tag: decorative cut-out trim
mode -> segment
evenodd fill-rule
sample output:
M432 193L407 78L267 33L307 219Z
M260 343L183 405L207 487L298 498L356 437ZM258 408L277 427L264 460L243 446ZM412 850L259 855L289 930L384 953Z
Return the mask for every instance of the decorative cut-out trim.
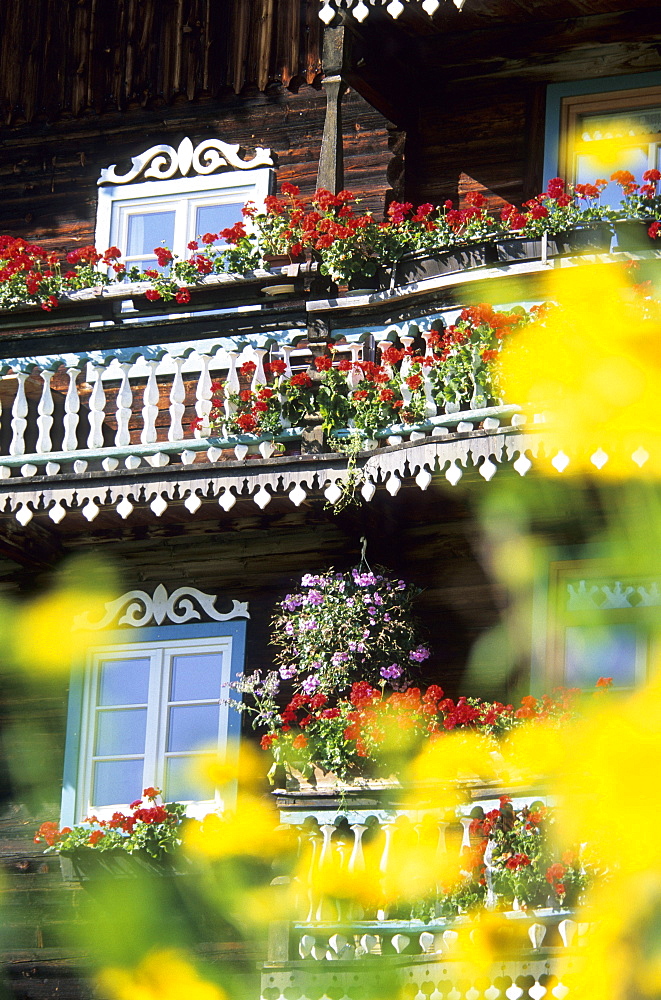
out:
M575 587L572 583L567 585L567 611L618 609L661 606L661 592L657 581L648 581L646 585L626 585L618 580L611 585L602 585L590 584L585 580L580 580Z
M74 629L98 630L107 627L118 617L117 624L143 628L153 620L157 625L161 625L166 619L175 624L181 624L193 620L202 620L202 615L193 605L194 600L207 617L215 621L225 621L239 617L250 618L247 602L232 601L232 610L227 613L220 613L214 608L216 596L204 593L194 587L180 587L169 596L164 585L159 583L151 597L146 591L134 590L126 593L116 600L106 603L104 617L96 622L89 621L89 611L74 618ZM118 618L123 608L127 608L122 616Z
M362 23L375 8L381 10L385 9L393 19L398 19L406 8L406 5L419 7L432 18L441 5L441 0L386 0L344 0L322 0L319 16L324 23L329 24L339 11L350 12L355 20ZM455 7L460 11L464 5L465 0L453 0Z
M183 139L177 148L164 144L155 145L132 159L132 167L126 174L117 174L116 163L102 170L97 185L112 184L124 184L143 179L168 180L178 175L184 177L190 173L205 176L221 170L245 170L274 165L270 149L256 146L254 156L248 161L239 155L240 145L226 143L218 139L206 139L194 147L189 137Z

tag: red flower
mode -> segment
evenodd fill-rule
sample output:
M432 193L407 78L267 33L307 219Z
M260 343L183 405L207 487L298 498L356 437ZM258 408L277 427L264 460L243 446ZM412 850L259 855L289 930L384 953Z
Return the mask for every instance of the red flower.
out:
M603 689L608 689L612 687L613 683L613 677L600 677L596 683L596 687Z
M154 799L161 795L161 790L151 786L149 786L143 790L143 797L153 801Z
M58 306L58 301L55 296L51 295L41 304L41 308L46 311L50 311Z
M487 363L493 361L497 358L499 353L497 349L487 349L482 352L481 357L483 362Z
M650 238L657 239L661 230L661 221L655 221L649 226L648 230L648 234Z
M197 250L199 249L199 245L197 241L193 240L187 244L188 249L191 250Z
M60 834L66 831L60 831L57 823L53 821L47 821L42 823L34 837L34 842L38 843L43 839L48 846L53 846L60 838Z
M253 375L256 370L256 364L251 361L247 361L242 364L240 368L240 372L244 377L249 378Z
M644 172L642 176L642 180L649 182L658 182L661 178L661 172L657 169L651 169Z
M413 391L417 390L422 386L423 382L421 375L411 375L405 380L408 387Z
M276 359L271 362L267 362L264 366L267 373L270 372L276 375L282 375L286 370L286 363L282 360Z
M99 841L105 837L105 833L100 830L96 830L91 833L89 837L88 842L90 846L95 846Z
M298 734L292 742L292 747L296 749L304 749L308 745L308 741L306 737L302 734Z
M207 245L211 245L217 240L218 236L217 234L209 233L205 233L201 238L202 242Z
M200 429L203 424L203 418L199 416L195 416L197 417L192 418L189 425L190 430L194 431Z
M149 301L153 301L160 300L161 296L160 292L156 289L148 289L145 293L146 297Z
M526 854L518 853L509 858L505 863L505 867L511 870L516 870L523 867L529 866L531 863L531 859Z
M330 370L332 367L332 359L326 355L321 357L316 357L314 360L315 367L318 372L324 372Z
M189 302L191 297L190 293L188 288L183 287L178 290L175 296L177 303L181 304L185 304Z
M265 750L269 750L274 742L276 742L279 735L274 733L272 734L266 734L262 736L260 743L261 748Z
M394 391L389 388L381 390L379 397L380 401L385 402L390 402L394 399L395 395Z
M368 390L358 390L353 393L352 398L357 401L365 400L368 396Z
M239 428L244 432L249 433L255 430L257 426L256 419L250 414L242 414L236 418L236 422Z
M290 196L295 197L300 194L300 188L297 186L288 182L283 182L281 186L281 193L286 196Z
M251 390L247 389L239 391L239 397L242 402L250 402L252 395Z
M303 388L308 388L312 386L312 380L307 373L299 373L291 377L290 382L290 386L297 386Z

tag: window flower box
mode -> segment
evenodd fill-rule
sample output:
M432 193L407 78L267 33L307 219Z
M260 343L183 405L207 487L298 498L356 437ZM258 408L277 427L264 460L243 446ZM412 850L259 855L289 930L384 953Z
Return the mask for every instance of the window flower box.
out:
M660 245L659 240L649 235L649 228L655 220L651 218L647 219L624 219L615 221L614 225L617 242L616 248L621 251L628 251L633 252L652 249L659 249Z
M602 222L576 227L551 237L549 241L549 255L563 255L605 253L610 251L612 232L610 224Z
M394 271L394 285L399 286L415 283L419 281L469 269L498 264L499 255L496 244L492 242L481 242L449 248L432 253L422 252L404 255L396 264Z

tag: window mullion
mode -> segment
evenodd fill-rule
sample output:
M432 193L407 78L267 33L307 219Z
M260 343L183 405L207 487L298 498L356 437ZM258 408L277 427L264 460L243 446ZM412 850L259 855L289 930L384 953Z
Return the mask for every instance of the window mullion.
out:
M163 648L157 648L150 654L151 661L145 747L145 754L143 776L143 787L153 786L161 787L162 777L162 751L161 744L164 740L164 712L166 708L167 699L168 679L165 675L165 660Z

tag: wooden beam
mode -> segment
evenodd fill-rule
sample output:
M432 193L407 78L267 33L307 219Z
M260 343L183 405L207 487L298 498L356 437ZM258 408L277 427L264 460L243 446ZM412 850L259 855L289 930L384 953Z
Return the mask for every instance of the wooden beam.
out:
M324 74L322 85L326 94L327 102L316 186L336 193L344 187L343 148L343 137L341 107L342 98L347 88L346 77L349 60L350 35L344 24L333 23L324 30L323 47L323 62Z

